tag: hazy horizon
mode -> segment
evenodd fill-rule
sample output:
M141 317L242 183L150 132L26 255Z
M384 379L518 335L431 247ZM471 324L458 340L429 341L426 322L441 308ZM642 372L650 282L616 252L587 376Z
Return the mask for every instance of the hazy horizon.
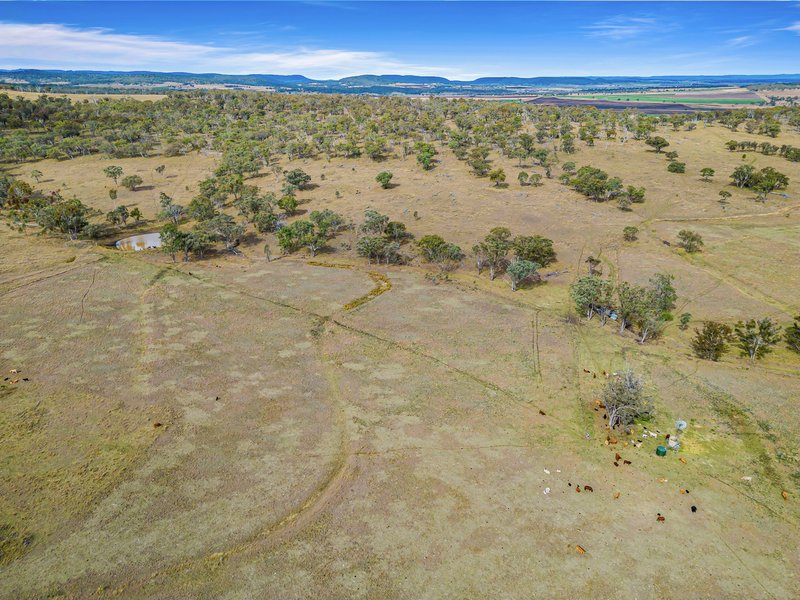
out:
M471 80L482 77L599 77L716 76L734 74L790 74L798 70L796 58L800 53L800 3L780 2L693 3L681 2L330 2L219 2L25 2L3 3L0 13L0 68L248 74L300 74L313 79L332 79L373 73L446 77L452 80Z

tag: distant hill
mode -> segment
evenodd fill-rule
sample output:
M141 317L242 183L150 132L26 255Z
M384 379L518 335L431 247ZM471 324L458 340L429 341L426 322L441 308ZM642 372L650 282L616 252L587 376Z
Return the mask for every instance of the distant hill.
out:
M400 83L411 84L449 84L453 82L442 77L404 75L362 75L339 79L338 83L346 85L391 85Z
M613 77L599 76L571 77L484 77L469 81L454 81L443 77L389 74L352 76L336 80L316 80L300 75L255 74L235 75L204 73L132 71L85 71L19 69L15 70L0 70L0 82L21 89L50 92L86 91L117 92L148 92L192 89L197 87L268 88L280 91L311 91L325 93L421 94L484 95L519 95L543 94L566 89L577 91L638 91L655 88L688 87L718 87L723 85L794 84L800 83L800 74L696 76Z

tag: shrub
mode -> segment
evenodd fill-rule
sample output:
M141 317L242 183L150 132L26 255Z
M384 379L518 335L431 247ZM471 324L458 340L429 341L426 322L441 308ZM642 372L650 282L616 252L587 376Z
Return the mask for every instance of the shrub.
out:
M633 226L626 226L623 230L623 239L630 242L638 240L638 235L639 231L637 227Z
M692 341L692 348L695 355L699 358L714 361L718 361L728 348L728 344L732 339L733 332L730 326L717 322L709 321L704 323L702 329L695 329L695 335Z

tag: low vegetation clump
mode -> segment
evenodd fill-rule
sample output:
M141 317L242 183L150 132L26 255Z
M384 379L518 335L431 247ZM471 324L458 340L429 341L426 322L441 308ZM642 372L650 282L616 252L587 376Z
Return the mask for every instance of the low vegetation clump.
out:
M625 430L629 430L637 420L647 420L653 417L655 413L652 399L645 389L643 380L627 367L625 370L611 378L603 390L602 399L608 418L608 426L612 429L619 427Z
M696 232L684 229L678 232L678 246L682 248L689 253L693 253L700 252L704 244L702 236Z
M709 321L704 323L701 329L695 329L695 335L692 341L692 349L695 355L699 358L712 361L719 361L723 354L727 351L729 344L733 338L733 331L731 327L725 324Z

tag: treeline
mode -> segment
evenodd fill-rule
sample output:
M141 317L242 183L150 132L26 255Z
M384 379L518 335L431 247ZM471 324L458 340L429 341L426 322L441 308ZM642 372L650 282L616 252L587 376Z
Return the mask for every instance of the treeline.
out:
M729 151L756 151L766 155L777 155L793 162L800 162L800 148L789 145L784 145L778 146L768 142L742 141L729 140L725 145Z
M384 97L312 94L292 95L219 90L173 93L156 102L122 98L74 101L61 97L43 95L35 100L0 94L0 161L19 162L46 158L62 160L99 153L112 158L183 154L204 148L224 152L232 146L254 149L265 157L352 158L364 155L380 161L389 154L420 154L417 142L447 144L478 173L485 171L486 149L525 160L532 157L546 170L553 157L546 157L533 143L570 154L579 142L591 146L599 139L647 139L660 127L693 129L699 125L719 124L734 131L742 125L748 131L774 136L784 127L800 128L800 109L789 107L711 111L685 115L648 116L632 110L606 111L590 107L559 107L517 103L501 103L467 99Z

